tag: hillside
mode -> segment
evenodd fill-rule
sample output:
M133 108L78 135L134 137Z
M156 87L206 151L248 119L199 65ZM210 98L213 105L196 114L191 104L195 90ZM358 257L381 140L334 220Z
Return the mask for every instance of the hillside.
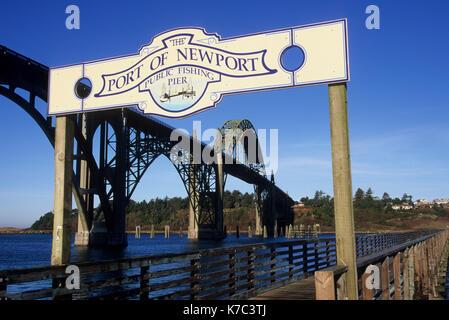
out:
M403 201L411 201L411 196L405 194L403 199L390 199L386 192L381 200L373 196L369 188L366 193L358 189L354 198L354 217L356 231L396 231L416 229L437 229L449 227L449 209L437 206L407 210L393 210L391 205ZM156 231L163 230L165 225L170 225L172 230L176 231L181 230L186 231L188 227L189 204L187 198L176 197L172 198L167 197L163 199L158 198L147 201L136 202L131 200L126 210L126 225L128 231L134 231L136 225L141 225L142 231L150 231L153 224ZM322 231L334 231L333 198L321 191L316 191L314 198L301 198L304 208L294 209L294 224L320 224ZM228 230L235 230L237 224L241 230L246 230L248 225L255 226L255 208L254 195L235 191L225 191L224 198L224 224ZM47 212L31 226L30 230L52 230L53 220L53 212ZM77 210L73 210L71 217L72 231L77 229ZM101 215L96 215L98 219L102 219Z

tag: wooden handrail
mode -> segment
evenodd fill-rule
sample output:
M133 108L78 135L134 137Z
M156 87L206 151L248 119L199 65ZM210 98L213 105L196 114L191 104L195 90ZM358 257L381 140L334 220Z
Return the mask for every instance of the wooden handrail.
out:
M271 243L254 244L223 248L199 250L176 254L153 255L105 261L76 263L82 276L81 290L64 290L65 279L69 275L65 273L66 266L50 266L5 270L0 270L0 298L17 299L54 298L61 296L77 299L106 299L116 297L144 299L151 298L163 299L170 298L205 299L216 299L220 298L235 299L247 298L272 289L313 276L313 273L319 270L331 271L340 278L344 280L344 273L335 273L342 268L332 266L336 264L335 238L294 240ZM414 232L394 234L377 234L365 235L357 238L357 244L361 248L359 260L362 266L424 239L430 239L434 233L426 232ZM379 253L381 245L374 247L373 243L382 241L391 248ZM375 252L374 256L364 256L367 252ZM23 285L39 281L35 286Z
M374 236L371 240L380 242L376 247L385 249L381 251L376 250L370 255L365 255L362 243L370 243L363 237L357 238L356 247L358 255L357 263L359 278L362 288L360 288L360 298L364 300L380 299L387 300L392 298L396 300L425 299L436 296L436 288L438 281L439 265L445 250L448 246L449 230L443 230L430 233L415 233L393 234L383 237ZM332 300L336 299L336 284L341 278L342 267L335 266L315 272L315 279L316 299L323 299ZM371 274L368 270L369 265L373 270L379 270ZM390 270L391 270L394 278L390 279ZM341 283L337 287L345 287Z

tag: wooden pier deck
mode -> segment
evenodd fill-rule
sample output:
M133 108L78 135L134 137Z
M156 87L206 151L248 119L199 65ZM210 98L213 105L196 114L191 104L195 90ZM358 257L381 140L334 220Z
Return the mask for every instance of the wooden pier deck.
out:
M249 300L315 300L315 290L314 277L311 277L279 288L266 292L255 297L250 298Z

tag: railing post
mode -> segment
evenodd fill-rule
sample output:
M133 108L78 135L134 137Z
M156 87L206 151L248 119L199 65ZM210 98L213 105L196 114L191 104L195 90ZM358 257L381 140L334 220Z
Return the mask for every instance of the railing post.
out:
M347 288L346 283L346 272L342 274L341 274L335 282L335 275L334 277L334 281L336 284L337 301L338 300L348 300Z
M5 278L0 278L0 301L5 300L6 300L7 294L7 282Z
M374 295L374 289L367 286L366 283L371 274L366 272L366 269L365 271L362 275L362 283L361 281L362 289L362 300L372 300Z
M401 260L401 253L399 252L394 256L393 265L394 282L395 294L395 300L402 300L402 294L401 275L401 270L400 266Z
M382 263L381 268L381 282L382 296L382 300L389 300L390 298L390 287L389 268L389 257L387 256Z
M314 242L314 270L317 271L318 269L319 264L319 260L318 249L317 250L318 245L318 241L316 242Z
M276 271L273 271L276 265L276 264L272 262L275 260L276 256L276 249L275 247L271 247L270 250L270 259L272 263L270 265L271 270L270 275L271 279L271 283L274 283L276 279L275 278Z
M423 266L422 273L423 278L422 276L423 286L422 284L423 290L423 296L428 298L429 294L430 294L429 285L429 273L428 252L428 242L423 240L422 245L422 257L421 255L422 261L422 268Z
M414 250L414 258L415 256L414 262L415 282L415 293L413 297L414 300L417 300L421 298L422 292L422 282L421 273L422 275L421 266L421 251L420 244L416 244Z
M249 267L248 272L248 282L249 284L248 289L250 290L254 288L254 263L255 259L254 248L251 248L248 252L248 258L249 256L248 263Z
M293 245L291 244L289 244L289 278L292 278L293 276Z
M303 252L303 271L305 276L307 276L308 268L308 254L307 252L308 248L308 243L305 241L304 241L302 250Z
M329 267L330 265L330 242L328 239L326 242L326 266Z
M416 258L415 251L415 246L413 246L409 248L409 267L408 265L409 271L409 290L410 288L409 295L409 299L413 301L415 290L415 256Z
M316 296L316 300L335 300L335 292L334 275L334 271L315 271L314 276L315 288Z
M192 290L190 296L190 300L194 300L198 299L199 289L199 270L200 266L199 259L197 258L191 260L191 265L193 268L190 274L191 276L191 288Z
M63 275L58 275L52 279L52 290L53 288L52 296L52 300L72 300L72 294L58 294L58 289L64 289L66 285L66 282L67 276Z
M410 249L406 248L403 253L402 258L402 262L403 282L403 299L405 300L409 300L410 298L410 292L409 273L409 259L408 254L409 250Z
M230 296L234 295L236 291L235 290L235 252L233 252L229 254L229 261L230 259L229 268L229 276L230 284L229 282L230 292Z
M148 300L149 288L149 281L148 277L149 273L149 266L144 266L146 267L141 267L140 277L140 300ZM140 236L140 229L139 231L139 238Z

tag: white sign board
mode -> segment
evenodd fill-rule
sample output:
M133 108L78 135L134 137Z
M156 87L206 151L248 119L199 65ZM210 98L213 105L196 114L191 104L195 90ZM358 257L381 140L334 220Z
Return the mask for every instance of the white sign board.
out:
M48 115L57 115L135 106L145 114L176 118L182 118L215 107L224 95L230 94L349 81L349 69L347 27L346 19L332 21L223 39L218 34L210 34L200 28L181 28L165 32L155 37L150 44L142 47L137 54L50 69L49 82ZM303 54L303 60L294 69L290 69L285 65L284 56L292 47ZM79 84L81 79L93 88L85 94Z

